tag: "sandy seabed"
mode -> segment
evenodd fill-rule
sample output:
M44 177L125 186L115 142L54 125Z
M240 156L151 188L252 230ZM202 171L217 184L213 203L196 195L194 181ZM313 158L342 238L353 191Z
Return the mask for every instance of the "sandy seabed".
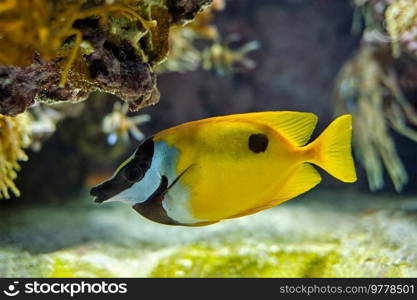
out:
M225 221L206 227L180 227L160 225L146 220L128 207L120 203L97 205L85 194L71 204L42 207L37 206L14 208L0 212L0 277L7 277L417 277L417 199L410 197L393 197L344 192L316 190L272 209L251 216Z

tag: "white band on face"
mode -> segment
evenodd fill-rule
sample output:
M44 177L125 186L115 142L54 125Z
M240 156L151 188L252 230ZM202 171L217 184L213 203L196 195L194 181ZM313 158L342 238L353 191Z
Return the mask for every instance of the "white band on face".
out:
M151 197L151 196L158 188L160 184L162 175L160 171L163 158L159 155L158 151L155 151L152 160L151 166L146 172L142 180L132 185L131 187L116 195L107 201L120 201L132 206L138 203L144 202Z

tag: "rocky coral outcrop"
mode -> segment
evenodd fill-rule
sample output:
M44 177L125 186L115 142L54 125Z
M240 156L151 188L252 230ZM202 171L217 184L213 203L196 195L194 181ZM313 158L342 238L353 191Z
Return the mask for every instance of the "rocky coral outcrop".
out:
M83 0L58 2L49 0L41 0L36 2L30 2L17 6L14 1L6 1L0 20L0 33L2 37L0 48L0 114L14 116L25 111L36 100L50 103L66 101L76 102L85 100L92 91L102 91L116 95L128 103L131 110L136 110L159 101L159 93L156 86L156 77L153 68L166 58L168 51L169 30L172 25L184 24L192 20L195 15L210 4L212 0L164 1L159 2L119 0L111 3ZM44 19L39 20L38 15L43 15ZM37 14L40 10L44 14Z

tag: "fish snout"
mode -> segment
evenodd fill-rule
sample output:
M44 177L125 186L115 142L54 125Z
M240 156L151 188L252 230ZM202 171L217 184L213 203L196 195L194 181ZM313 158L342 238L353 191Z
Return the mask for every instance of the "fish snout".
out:
M91 188L90 193L91 196L95 197L94 202L101 203L110 199L114 197L125 190L131 187L134 183L125 180L123 176L116 176L98 185Z
M113 197L115 194L113 190L112 185L110 182L105 182L103 183L91 188L90 193L91 196L95 197L94 202L99 203L101 203Z
M91 188L90 193L91 196L95 197L94 202L100 203L103 202L106 197L106 193L102 190L101 190L99 186L94 186L96 187Z

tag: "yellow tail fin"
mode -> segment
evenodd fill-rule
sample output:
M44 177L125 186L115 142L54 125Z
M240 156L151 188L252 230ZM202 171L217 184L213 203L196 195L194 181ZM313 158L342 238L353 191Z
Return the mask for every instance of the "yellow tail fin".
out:
M357 178L351 151L352 121L352 115L342 115L331 123L316 140L306 147L312 150L312 157L311 162L319 166L336 178L344 182L355 182Z

